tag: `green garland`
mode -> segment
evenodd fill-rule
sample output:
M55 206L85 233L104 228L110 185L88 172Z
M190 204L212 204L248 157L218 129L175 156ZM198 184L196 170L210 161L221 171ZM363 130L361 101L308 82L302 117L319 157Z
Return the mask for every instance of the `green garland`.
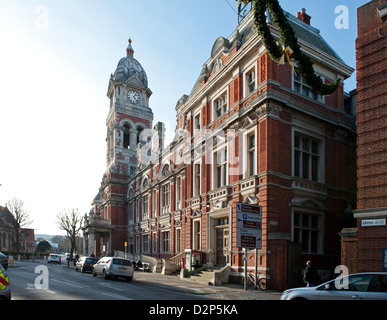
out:
M266 7L270 12L273 19L273 23L277 26L281 41L285 48L290 47L293 51L292 58L297 61L298 71L302 76L305 81L310 87L313 92L322 95L329 95L336 91L341 80L340 78L329 84L324 84L321 78L314 73L313 63L308 56L303 53L292 28L288 22L284 14L282 9L277 0L240 0L240 2L245 3L253 2L255 23L256 26L269 55L275 62L279 62L283 54L283 48L277 44L266 22Z

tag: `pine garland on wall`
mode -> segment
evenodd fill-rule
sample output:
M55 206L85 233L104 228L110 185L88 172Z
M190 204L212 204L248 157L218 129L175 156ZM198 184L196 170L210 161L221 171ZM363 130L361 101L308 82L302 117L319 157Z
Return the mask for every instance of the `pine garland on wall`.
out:
M253 1L254 19L258 32L267 51L272 60L279 63L285 58L291 65L290 54L297 63L298 72L301 74L304 80L310 87L313 92L322 95L330 95L336 91L341 80L340 78L329 84L324 84L320 76L316 75L313 67L313 63L308 56L303 53L292 28L288 22L286 17L278 1L279 0L240 0L239 2L246 4ZM271 12L273 23L277 26L282 46L278 45L272 35L266 20L266 8Z

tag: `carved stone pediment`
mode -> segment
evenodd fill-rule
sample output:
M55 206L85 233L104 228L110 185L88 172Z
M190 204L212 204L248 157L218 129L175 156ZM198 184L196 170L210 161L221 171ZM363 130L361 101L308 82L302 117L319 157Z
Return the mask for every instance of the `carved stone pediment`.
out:
M243 203L252 204L258 204L259 200L256 196L252 195L249 195L248 197L247 195L243 201Z
M309 198L293 198L289 204L291 206L300 207L315 210L323 211L327 211L328 209L324 204L322 201L319 201L315 199Z
M218 209L222 209L228 207L228 205L226 201L218 200L219 201L214 201L213 206L213 207L215 210Z
M191 218L196 218L201 216L202 214L203 213L199 210L196 210L192 213Z

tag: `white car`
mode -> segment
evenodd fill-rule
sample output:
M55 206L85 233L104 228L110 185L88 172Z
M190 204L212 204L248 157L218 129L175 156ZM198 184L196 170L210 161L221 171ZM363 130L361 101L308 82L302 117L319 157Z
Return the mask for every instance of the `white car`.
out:
M50 263L54 262L59 264L61 263L60 256L56 254L50 254L48 257L47 262Z
M134 272L134 268L132 264L129 260L123 258L113 257L102 257L93 267L93 276L102 275L104 279L112 277L116 278L121 277L125 278L129 283L133 278Z
M368 273L358 273L340 277L315 287L306 287L290 289L283 292L281 296L281 300L364 300L387 300L387 272L372 272Z

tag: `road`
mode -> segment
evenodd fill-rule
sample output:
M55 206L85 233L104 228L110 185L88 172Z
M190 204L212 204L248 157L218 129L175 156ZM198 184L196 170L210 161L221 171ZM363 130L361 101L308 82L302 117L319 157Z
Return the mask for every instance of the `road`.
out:
M10 280L12 296L12 300L161 300L205 300L206 297L175 291L143 280L136 281L136 271L132 283L122 279L112 279L106 280L99 277L94 277L89 273L76 272L73 268L68 268L61 265L44 263L24 262L18 262L17 266L7 270Z

